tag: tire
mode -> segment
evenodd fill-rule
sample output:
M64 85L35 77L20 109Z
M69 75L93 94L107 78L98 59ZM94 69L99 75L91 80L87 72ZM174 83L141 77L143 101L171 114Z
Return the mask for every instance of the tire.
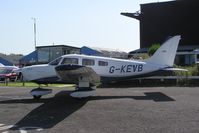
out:
M34 94L33 99L37 100L41 98L41 95L37 96L35 95Z

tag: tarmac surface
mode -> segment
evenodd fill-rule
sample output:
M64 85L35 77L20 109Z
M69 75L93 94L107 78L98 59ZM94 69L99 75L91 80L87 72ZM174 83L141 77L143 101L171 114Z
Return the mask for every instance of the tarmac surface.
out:
M199 87L161 87L111 88L100 88L96 90L96 96L80 100L75 99L69 96L71 89L59 88L53 88L53 93L44 97L40 100L33 100L29 93L34 88L6 87L0 87L0 132L5 133L62 133L138 133L199 133Z

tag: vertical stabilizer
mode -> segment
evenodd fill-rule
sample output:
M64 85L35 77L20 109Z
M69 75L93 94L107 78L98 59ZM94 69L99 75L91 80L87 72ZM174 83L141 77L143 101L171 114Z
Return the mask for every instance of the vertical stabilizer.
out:
M153 63L161 65L169 66L173 66L176 53L179 42L181 38L180 35L176 35L178 36L175 36L169 39L161 45L161 47L156 51L152 57L147 60L147 62Z

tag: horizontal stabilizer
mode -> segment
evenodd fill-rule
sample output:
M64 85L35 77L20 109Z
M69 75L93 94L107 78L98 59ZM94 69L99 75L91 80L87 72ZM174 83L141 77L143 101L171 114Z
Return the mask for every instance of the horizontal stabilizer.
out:
M165 68L162 70L169 71L181 71L188 72L188 70L187 69L175 68Z

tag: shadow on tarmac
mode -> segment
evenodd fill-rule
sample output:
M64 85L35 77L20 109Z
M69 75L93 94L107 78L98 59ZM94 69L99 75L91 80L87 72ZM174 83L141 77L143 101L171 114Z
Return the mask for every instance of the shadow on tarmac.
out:
M69 94L72 92L70 91L62 91L58 93L53 97L51 98L42 99L38 100L30 99L18 99L10 100L0 101L0 104L16 104L21 103L25 104L44 103L38 107L30 112L26 116L16 123L16 127L11 128L10 130L19 130L20 128L27 127L40 127L43 129L48 129L53 127L57 124L62 121L73 113L78 110L82 107L87 103L87 101L97 100L116 99L131 98L135 100L152 100L156 102L164 102L175 101L175 100L168 96L160 92L147 92L143 93L146 95L142 96L96 96L79 100L79 99L72 98Z

